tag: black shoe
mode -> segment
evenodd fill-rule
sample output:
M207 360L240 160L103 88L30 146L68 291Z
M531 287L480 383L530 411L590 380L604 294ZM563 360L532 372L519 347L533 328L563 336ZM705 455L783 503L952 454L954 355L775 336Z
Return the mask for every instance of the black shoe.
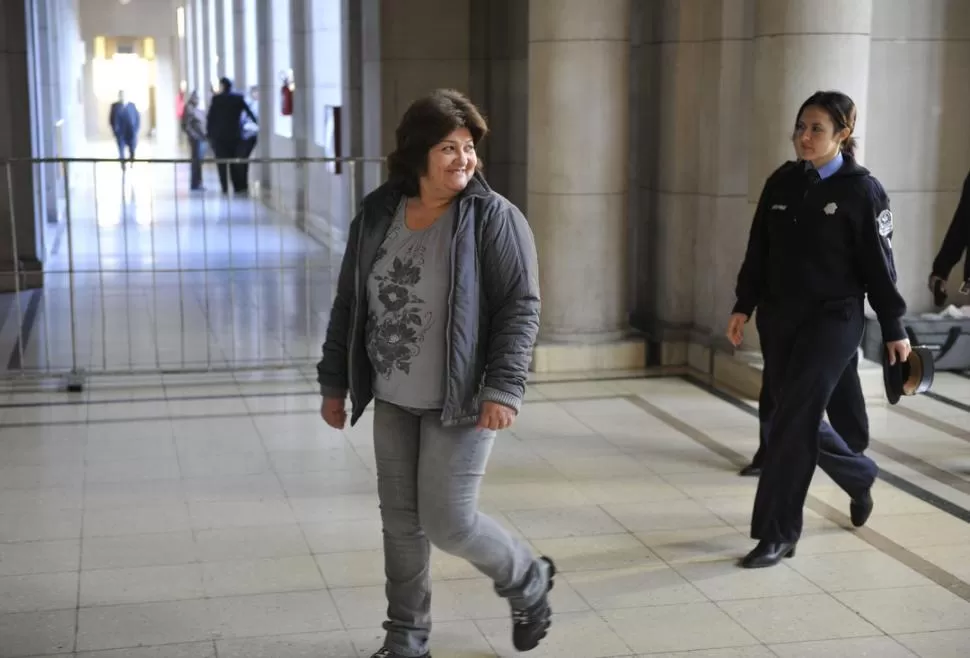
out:
M382 648L370 657L373 658L408 658L396 653L391 650L386 648ZM418 658L431 658L431 654L429 652Z
M873 510L874 504L873 500L871 496L871 491L867 490L863 496L857 499L852 500L850 506L850 515L852 523L855 527L862 527L868 520Z
M757 477L761 475L762 471L762 467L753 463L746 466L740 470L739 475L746 477Z
M536 648L542 639L546 637L548 630L551 625L551 617L552 613L548 598L549 593L553 588L556 568L552 560L546 557L539 558L548 564L548 583L546 591L537 602L527 609L513 609L512 613L513 627L513 645L518 652L525 652Z
M766 541L762 540L741 562L741 566L748 569L769 567L777 565L782 559L794 557L795 553L795 542Z

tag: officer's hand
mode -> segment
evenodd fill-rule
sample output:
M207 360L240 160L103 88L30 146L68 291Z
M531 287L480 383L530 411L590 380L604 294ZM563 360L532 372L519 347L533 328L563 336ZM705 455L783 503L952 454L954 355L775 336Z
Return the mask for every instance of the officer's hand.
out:
M321 407L321 416L326 423L331 427L337 429L343 429L346 423L347 417L345 406L345 399L341 398L324 398Z
M726 333L728 339L736 348L742 344L744 335L744 326L748 319L748 315L741 313L734 313L730 317Z
M945 291L946 285L946 281L940 277L935 275L931 274L928 279L928 289L935 295L938 283L943 285L942 286L943 291Z
M890 342L886 344L890 365L894 365L898 362L905 362L908 358L911 352L911 345L909 339L904 339L902 340Z

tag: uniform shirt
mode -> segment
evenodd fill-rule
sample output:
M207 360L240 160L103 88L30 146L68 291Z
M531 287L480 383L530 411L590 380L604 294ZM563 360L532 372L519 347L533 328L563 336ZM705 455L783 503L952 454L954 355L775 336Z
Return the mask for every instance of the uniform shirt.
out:
M940 249L933 263L932 274L944 280L948 278L951 270L967 250L968 255L964 263L964 281L970 281L970 175L969 173L964 182L959 202Z
M907 306L896 288L896 274L892 248L893 220L885 190L876 178L846 154L840 167L834 172L824 166L825 179L807 163L788 162L775 171L766 182L753 220L744 261L738 276L734 312L750 316L758 304L768 303L813 306L867 295L878 317L884 342L906 339L901 320Z
M377 399L404 407L419 409L441 409L444 403L451 266L452 238L457 205L453 203L432 225L422 230L412 230L406 225L405 214L407 200L405 196L399 205L367 281L368 309L366 328L366 346L374 372L374 392Z

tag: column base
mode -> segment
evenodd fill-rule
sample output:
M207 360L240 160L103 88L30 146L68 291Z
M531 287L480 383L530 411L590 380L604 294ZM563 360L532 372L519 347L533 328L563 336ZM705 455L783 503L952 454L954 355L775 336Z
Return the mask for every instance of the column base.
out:
M715 384L728 388L749 399L757 399L760 394L764 362L760 352L737 352L733 354L717 350L714 354L712 374ZM860 357L858 371L865 398L886 399L881 364Z
M22 291L43 288L43 265L39 260L32 258L25 260L21 260L19 272L15 274L15 267L12 261L0 261L0 293L14 293L18 288L16 277L19 277L19 290Z
M562 374L588 372L628 371L643 370L647 365L647 344L643 338L629 337L601 343L554 343L544 342L537 345L534 352L531 370L537 374Z

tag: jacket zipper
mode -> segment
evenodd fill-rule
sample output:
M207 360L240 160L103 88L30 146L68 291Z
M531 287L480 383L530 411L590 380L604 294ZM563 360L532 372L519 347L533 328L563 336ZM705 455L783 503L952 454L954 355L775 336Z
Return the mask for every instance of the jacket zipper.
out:
M449 389L452 345L451 335L453 322L453 300L455 273L455 249L457 242L458 231L463 217L462 208L462 202L460 201L451 243L450 256L450 275L448 301L448 313L446 331L446 365L444 399L442 406L442 421L444 421L447 402L449 395Z
M355 246L356 257L355 258L355 298L354 315L351 327L351 333L348 358L348 379L352 409L357 405L357 399L354 382L354 371L355 349L356 338L359 321L361 286L360 276L361 266L360 262L361 248L363 241L363 233L366 222L365 210L362 208L360 228L358 235L358 240Z

